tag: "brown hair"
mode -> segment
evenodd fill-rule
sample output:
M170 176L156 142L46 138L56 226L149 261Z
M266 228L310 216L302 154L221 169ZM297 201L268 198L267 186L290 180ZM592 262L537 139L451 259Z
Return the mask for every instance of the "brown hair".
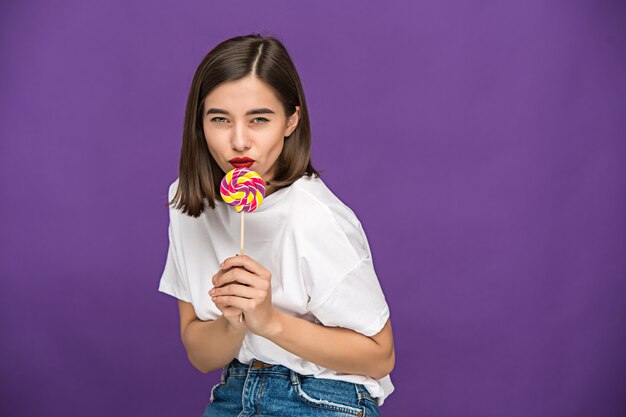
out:
M185 115L179 169L179 183L174 197L167 205L178 204L174 206L190 216L197 217L206 209L203 199L207 198L210 208L215 209L215 199L220 198L219 187L224 173L209 152L203 130L203 101L210 92L223 82L239 80L252 74L272 88L282 105L287 118L296 111L295 106L300 106L300 117L296 129L285 139L282 151L278 158L274 177L266 186L267 195L290 185L304 175L320 175L311 165L311 133L308 112L302 85L294 65L284 45L274 37L251 34L231 38L220 43L204 57L195 72L188 96Z

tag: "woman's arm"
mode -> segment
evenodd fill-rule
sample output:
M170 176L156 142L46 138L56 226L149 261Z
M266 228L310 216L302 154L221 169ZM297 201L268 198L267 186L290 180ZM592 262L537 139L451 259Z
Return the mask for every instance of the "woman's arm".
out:
M191 303L184 302L179 300L179 307L181 322L181 338L189 359L193 366L202 372L207 373L225 366L238 354L245 335L245 331L234 329L222 315L211 321L202 321L196 316Z
M295 355L321 366L339 372L366 375L378 380L391 373L395 362L395 356L389 319L383 329L376 335L369 337L350 329L338 327L328 327L293 316L275 308L275 316L269 332L263 336Z
M227 272L213 276L212 282L215 286L209 293L219 309L230 306L244 310L246 327L253 333L266 338L297 356L321 366L338 372L359 374L379 379L389 374L393 368L395 358L389 319L379 334L369 337L347 328L339 327L328 327L289 315L273 305L271 298L271 273L249 256L241 255L227 258L219 267Z

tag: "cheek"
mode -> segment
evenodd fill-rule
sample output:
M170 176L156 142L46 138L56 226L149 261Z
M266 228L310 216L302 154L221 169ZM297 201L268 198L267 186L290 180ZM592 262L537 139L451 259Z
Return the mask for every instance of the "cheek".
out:
M223 151L227 138L222 138L223 135L216 131L208 129L204 129L204 133L205 141L211 153L215 156L215 153L219 153L219 152Z
M222 162L220 158L220 155L224 152L222 151L221 151L218 143L217 143L213 140L211 140L215 138L209 138L205 140L205 142L207 144L207 148L210 154L217 163L221 166Z
M283 133L284 135L284 130L282 129L277 129L272 133L272 138L273 148L278 148L283 146L284 142L284 138Z
M282 151L283 145L284 144L282 139L278 140L277 141L275 136L271 138L266 142L265 152L269 155L267 156L275 157L279 155Z
M210 137L205 134L205 142L210 153L214 156L216 150L214 141L211 139L214 139Z
M216 162L219 162L219 160L218 156L214 150L210 147L208 147L209 152L210 154Z

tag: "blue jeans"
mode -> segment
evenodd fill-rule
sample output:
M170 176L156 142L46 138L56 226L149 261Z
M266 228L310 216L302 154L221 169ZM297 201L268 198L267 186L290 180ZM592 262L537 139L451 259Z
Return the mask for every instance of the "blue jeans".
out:
M235 358L222 371L221 381L211 389L211 397L202 417L282 417L335 416L380 417L378 402L369 393L364 385L337 380L316 378L311 375L302 375L282 365L271 365L255 359L249 364L241 363Z

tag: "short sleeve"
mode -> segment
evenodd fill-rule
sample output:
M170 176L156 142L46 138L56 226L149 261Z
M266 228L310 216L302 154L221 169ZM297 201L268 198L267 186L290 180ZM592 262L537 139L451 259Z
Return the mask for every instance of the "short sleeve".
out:
M378 333L384 326L390 315L389 309L372 264L371 257L358 261L351 271L341 278L336 286L329 291L327 297L311 297L308 307L321 323L327 326L348 328L368 336L372 336Z
M307 308L324 326L349 328L367 336L375 336L384 326L390 314L385 297L374 269L368 242L360 223L350 210L342 210L342 215L331 214L327 220L315 225L317 233L307 236L306 250L301 259L301 270L309 295Z
M180 258L179 246L180 248L179 217L182 214L176 209L170 206L169 211L169 225L168 229L169 241L169 246L164 269L160 281L158 291L162 292L175 297L183 301L191 302L191 298L188 283L180 264ZM171 201L176 190L178 179L169 186L168 201Z

